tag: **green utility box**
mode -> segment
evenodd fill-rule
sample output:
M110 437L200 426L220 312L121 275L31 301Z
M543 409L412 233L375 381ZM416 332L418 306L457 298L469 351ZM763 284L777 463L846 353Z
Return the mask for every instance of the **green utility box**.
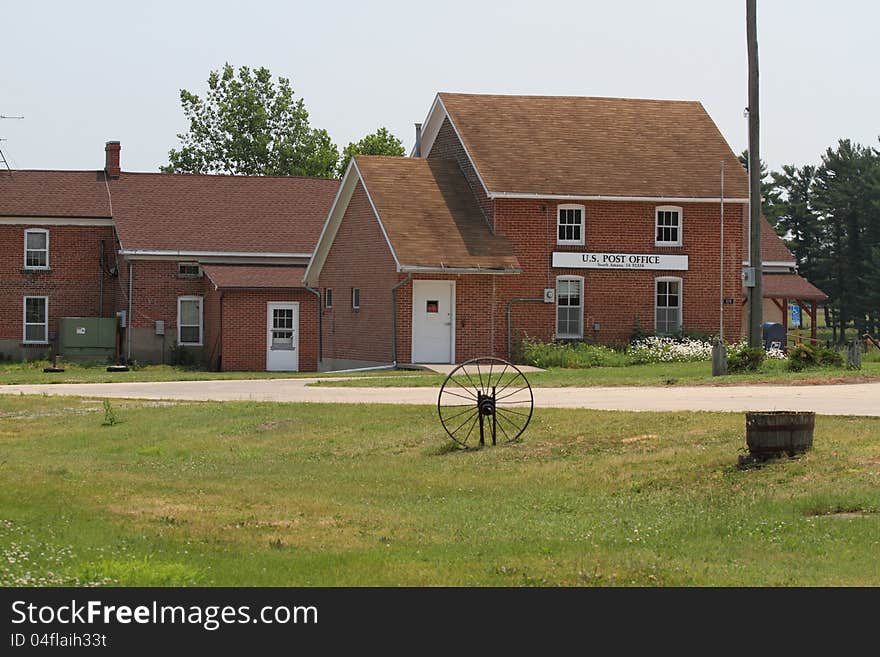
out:
M114 317L110 318L92 317L67 317L59 319L59 355L65 358L73 360L105 360L114 358L116 354L116 339L118 319Z

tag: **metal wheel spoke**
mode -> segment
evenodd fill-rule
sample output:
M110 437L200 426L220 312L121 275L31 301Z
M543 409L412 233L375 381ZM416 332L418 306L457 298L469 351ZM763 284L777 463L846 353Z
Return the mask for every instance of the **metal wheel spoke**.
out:
M449 433L451 434L455 434L458 430L470 421L471 417L472 416L470 414L465 420L465 421ZM472 414L476 414L478 417L479 413L478 409L475 409Z
M478 360L476 363L478 377L480 382L480 388L481 392L485 392L487 390L486 389L483 384L482 374L479 362Z
M494 364L494 361L490 361L489 375L488 376L486 390L491 390L491 382L492 372Z
M444 408L459 408L463 407L466 409L463 411L461 411L453 415L442 418L447 422L473 410L474 406L472 405L459 405L454 407L448 406Z
M464 439L462 442L466 447L466 445L473 430L476 426L478 422L479 418L479 415L476 416Z
M513 396L528 389L528 388L523 387L508 393L508 394L501 396L497 396L496 392L496 402L498 402Z
M464 386L457 380L453 378L449 379L457 385L463 390L466 392L475 400L477 399L477 396L472 393L471 390Z
M517 378L522 378L525 382L525 378L518 370L516 375L512 378L502 387L496 391L496 395L500 394L503 391L513 384L513 382L517 380Z
M476 402L476 397L472 396L468 397L448 390L443 390L440 395L444 394L453 395L453 396L468 400L469 402L474 403Z
M498 414L499 419L503 419L511 425L514 429L516 433L512 438L516 438L526 427L518 425L508 418ZM498 426L504 426L499 421Z
M504 434L509 443L511 439L509 435L505 429L502 423L498 422L496 425Z
M530 414L512 410L513 409L497 409L496 407L496 412L500 413L501 412L510 413L521 416L526 417L530 417Z
M482 390L482 388L478 388L476 384L474 382L470 375L467 371L467 368L463 365L459 367L462 367L463 372L475 390Z

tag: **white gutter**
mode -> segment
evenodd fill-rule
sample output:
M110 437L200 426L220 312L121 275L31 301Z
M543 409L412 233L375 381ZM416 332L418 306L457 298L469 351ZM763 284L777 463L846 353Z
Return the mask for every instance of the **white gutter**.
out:
M719 198L690 197L667 197L633 196L585 195L555 194L531 193L502 192L488 192L488 197L492 199L499 198L522 199L576 200L591 201L651 202L706 203L720 203L723 199ZM724 203L748 203L748 199L732 198L724 198Z
M170 250L156 250L122 249L119 253L124 256L161 256L184 257L253 257L276 258L311 258L313 253L285 253L261 252L206 251Z
M777 267L796 267L797 263L794 261L762 261L762 266ZM743 260L741 265L748 266L749 262L748 260Z

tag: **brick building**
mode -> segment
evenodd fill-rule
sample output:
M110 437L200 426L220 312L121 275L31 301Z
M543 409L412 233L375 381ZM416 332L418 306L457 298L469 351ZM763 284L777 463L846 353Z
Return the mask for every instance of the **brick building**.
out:
M120 170L120 144L109 142L103 171L17 171L0 173L0 310L0 353L16 359L47 355L57 336L61 317L119 317L118 358L158 364L183 359L226 370L316 370L318 366L318 293L303 288L302 275L339 184L336 180L288 177L259 177L131 173Z
M607 343L626 343L637 324L645 331L717 333L723 309L726 338L737 339L741 332L741 268L748 203L747 174L700 103L692 102L572 97L501 96L440 93L420 129L412 158L354 157L304 277L307 284L324 291L323 356L327 367L416 362L455 362L481 355L508 356L525 334L540 339L584 339ZM724 171L724 279L721 287L722 163Z

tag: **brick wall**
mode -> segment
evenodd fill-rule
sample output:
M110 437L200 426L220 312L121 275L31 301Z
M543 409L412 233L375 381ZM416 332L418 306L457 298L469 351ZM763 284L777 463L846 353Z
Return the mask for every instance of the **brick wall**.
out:
M320 275L319 285L323 296L326 287L332 289L333 305L331 309L323 308L323 358L329 360L337 359L383 363L391 362L391 290L400 278L396 271L396 266L362 184L358 182ZM360 310L353 310L351 300L351 287L360 288Z
M317 315L318 301L316 296L303 289L262 291L244 290L234 290L214 291L212 284L206 295L206 356L216 368L218 361L224 371L266 371L267 332L267 303L272 302L299 302L299 371L316 371L318 367L318 338Z
M15 358L30 358L42 356L46 349L23 346L23 297L28 296L48 296L49 333L58 332L58 318L72 316L112 316L116 302L116 285L113 277L103 272L100 266L101 240L105 243L108 268L115 263L115 240L111 226L34 226L22 225L0 225L0 328L0 353ZM49 271L24 270L24 231L28 228L44 228L49 230Z

